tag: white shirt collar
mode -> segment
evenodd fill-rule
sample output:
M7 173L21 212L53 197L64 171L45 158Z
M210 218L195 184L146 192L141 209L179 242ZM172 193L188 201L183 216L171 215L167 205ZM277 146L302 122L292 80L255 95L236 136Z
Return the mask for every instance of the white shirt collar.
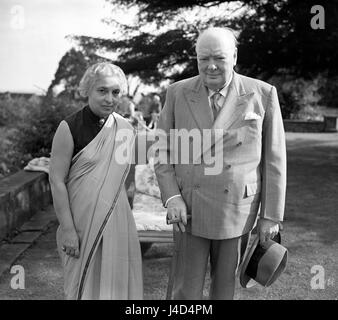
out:
M233 72L232 71L230 78L230 79L220 91L218 91L223 97L225 97L229 86L232 80L233 76ZM210 98L216 91L212 90L208 88L208 97Z

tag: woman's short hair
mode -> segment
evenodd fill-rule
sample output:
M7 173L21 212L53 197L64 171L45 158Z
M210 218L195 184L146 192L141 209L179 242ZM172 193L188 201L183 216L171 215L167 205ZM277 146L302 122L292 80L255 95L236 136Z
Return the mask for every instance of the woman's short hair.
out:
M127 94L127 80L125 75L122 69L116 65L106 62L101 62L90 66L85 72L79 84L79 89L78 87L79 92L82 97L88 97L90 91L99 77L106 76L111 76L117 78L120 85L122 94Z

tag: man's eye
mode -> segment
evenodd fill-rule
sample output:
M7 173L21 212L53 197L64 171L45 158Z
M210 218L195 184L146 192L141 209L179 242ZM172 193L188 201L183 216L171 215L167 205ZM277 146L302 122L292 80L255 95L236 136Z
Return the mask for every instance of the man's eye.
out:
M112 91L113 95L119 95L120 94L120 90L118 89Z

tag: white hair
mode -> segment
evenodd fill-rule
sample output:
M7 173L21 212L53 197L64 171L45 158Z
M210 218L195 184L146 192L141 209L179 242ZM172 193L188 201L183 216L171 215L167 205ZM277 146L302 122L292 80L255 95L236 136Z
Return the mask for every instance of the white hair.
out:
M85 72L79 84L79 89L78 87L79 92L82 97L88 97L90 91L99 77L102 76L111 76L117 78L120 85L122 94L127 93L127 80L125 75L121 68L111 63L105 62L101 62L93 65L88 68Z
M234 30L228 27L210 27L210 28L203 30L199 35L196 42L196 48L195 46L196 52L200 44L201 40L207 36L213 36L217 35L221 38L225 38L230 36L232 39L234 44L234 48L237 48L238 43L237 36L237 32Z

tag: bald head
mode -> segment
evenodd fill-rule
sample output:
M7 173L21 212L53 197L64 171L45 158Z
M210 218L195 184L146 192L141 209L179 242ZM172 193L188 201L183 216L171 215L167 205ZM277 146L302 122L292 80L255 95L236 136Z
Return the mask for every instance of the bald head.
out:
M199 73L204 84L208 88L212 90L219 90L231 81L234 66L236 65L237 59L237 47L236 49L237 41L234 33L231 29L225 28L210 28L201 33L197 40L196 49Z

